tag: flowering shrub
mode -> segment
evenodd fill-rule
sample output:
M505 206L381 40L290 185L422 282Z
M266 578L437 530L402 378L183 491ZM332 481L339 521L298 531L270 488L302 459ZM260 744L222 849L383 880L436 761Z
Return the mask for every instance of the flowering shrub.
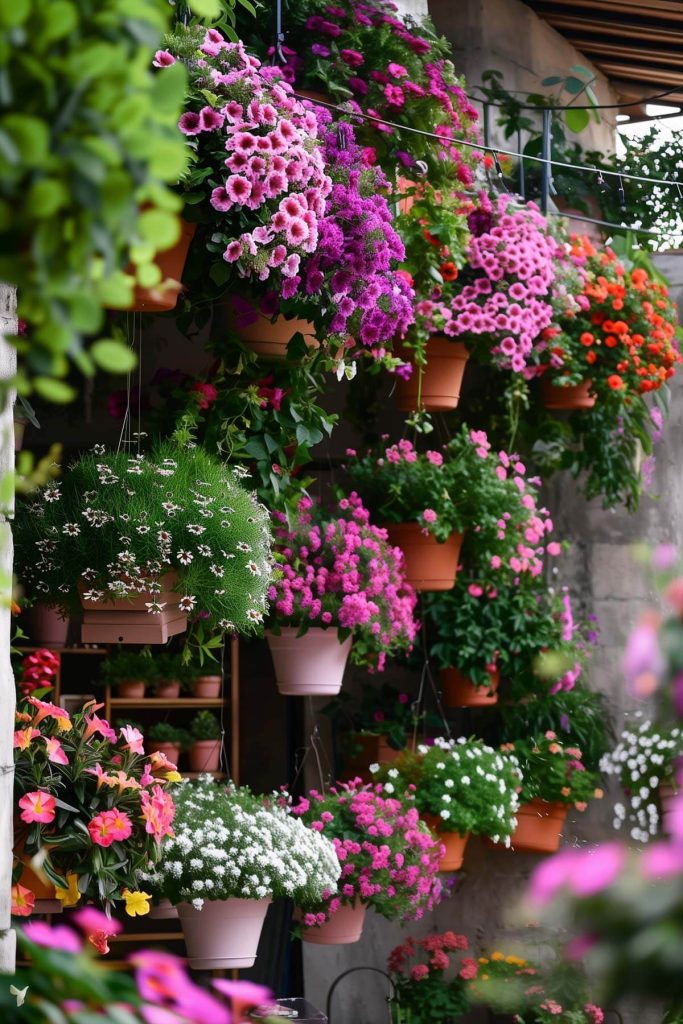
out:
M469 216L471 235L467 249L467 265L460 277L462 286L452 301L453 317L444 324L444 333L453 337L462 337L479 360L530 377L536 375L533 363L534 345L542 331L550 326L553 318L552 293L557 259L560 248L550 231L549 224L533 202L521 207L515 207L511 196L506 193L493 202L482 195L479 205Z
M683 756L683 731L679 725L657 724L644 717L642 711L636 711L633 717L639 721L624 729L615 748L604 756L600 763L600 770L606 774L616 776L628 799L628 811L620 801L615 804L613 825L618 831L628 818L631 825L630 836L635 841L645 843L653 836L657 834L661 811L661 805L658 790L660 784L674 782L677 760Z
M502 452L493 457L486 432L462 428L452 440L438 449L419 452L408 439L386 446L386 434L378 451L360 457L349 449L348 472L374 517L387 522L418 521L425 531L444 541L453 531L468 528L473 536L470 542L477 563L499 569L506 561L515 572L541 573L542 565L539 555L544 550L540 543L543 533L553 528L544 511L537 512L535 484L524 480L525 466L515 457ZM550 551L560 551L557 544Z
M369 514L354 491L349 496L338 499L335 518L330 517L308 497L299 498L294 522L290 525L284 513L275 512L275 550L282 570L270 586L269 597L272 604L271 621L275 629L282 625L298 627L302 633L312 626L336 628L341 641L351 634L354 639L351 656L356 664L383 671L387 656L411 649L418 627L413 615L417 597L405 581L402 552L388 544L386 530L371 525Z
M332 843L288 814L276 801L254 795L248 788L218 783L209 775L202 775L195 785L185 780L177 792L177 812L174 837L165 845L163 857L154 870L144 876L155 896L169 898L172 903L189 902L198 910L205 900L254 899L288 897L300 902L315 902L334 887L341 871Z
M15 787L19 838L23 840L21 858L41 857L41 870L57 888L57 897L66 907L90 900L107 906L116 901L125 901L128 914L148 912L148 896L137 889L142 870L159 859L165 838L173 835L174 802L168 790L169 784L180 779L174 765L159 753L145 757L142 734L135 727L122 727L118 732L96 714L103 705L90 701L73 717L60 707L30 695L17 714L17 729L14 734L15 762ZM18 881L14 893L15 913L30 915L34 896ZM21 873L21 860L13 874L17 880Z
M60 655L46 648L40 648L28 654L23 658L20 666L15 672L15 677L19 693L24 697L31 695L44 696L54 687L54 678L60 668Z
M228 43L218 30L194 26L170 37L164 59L156 63L163 69L180 58L188 67L190 87L185 110L178 124L194 154L184 185L184 199L199 213L201 241L211 255L208 272L215 285L222 286L234 278L231 267L242 277L267 282L286 297L298 291L300 261L316 249L325 200L333 185L325 172L323 156L317 138L317 122L313 113L304 109L272 68L262 67L257 59L247 54L242 43Z
M432 746L419 745L416 755L407 751L388 767L373 766L384 781L384 791L414 789L415 803L419 811L439 819L438 831L481 834L508 845L516 824L515 814L519 805L517 794L522 779L516 757L496 751L480 740L461 737L456 741L438 737Z
M523 803L536 799L552 802L560 802L575 806L577 810L585 810L589 799L602 797L602 790L596 788L597 774L586 769L582 761L582 751L578 748L565 746L552 729L547 731L544 735L527 740L519 739L512 743L503 744L501 749L516 755L522 774L522 783L520 799Z
M397 994L397 1002L392 1004L393 1024L432 1024L458 1017L470 1007L465 981L469 959L459 957L460 953L468 950L468 942L465 936L448 931L423 938L408 937L406 941L391 951L387 963ZM446 972L454 967L458 973L454 977L446 978Z
M301 904L305 912L302 921L305 926L321 925L343 906L358 901L371 907L388 919L419 919L439 901L442 892L438 872L441 846L419 820L418 811L411 800L391 795L380 787L360 786L360 779L331 789L326 795L312 790L308 797L300 799L291 809L308 827L331 840L342 865L341 876L337 890L332 887L322 900L309 899Z
M18 575L34 594L70 614L80 609L79 588L87 600L98 603L143 594L148 612L153 615L164 610L158 599L162 578L172 570L176 575L171 587L180 595L179 609L195 617L192 634L201 646L205 631L254 632L263 618L270 575L269 527L266 510L240 485L241 472L215 460L200 448L166 442L156 446L149 455L108 454L99 445L72 465L61 482L47 484L32 503L17 510L16 541Z
M449 57L450 47L445 39L437 36L428 17L417 22L397 17L395 4L381 0L341 0L331 5L324 0L311 0L307 3L289 2L286 21L292 26L289 45L302 38L306 43L288 51L285 72L297 87L328 89L334 102L350 98L350 109L363 110L369 117L431 131L440 137L441 142L370 120L363 123L363 142L392 177L396 167L411 169L418 160L426 162L432 183L473 184L474 152L459 146L460 140L478 142L477 113L466 97L463 80L456 75Z
M47 1020L76 1023L87 1017L110 1024L148 1024L165 1021L183 1024L242 1024L246 1013L271 995L267 989L250 981L234 981L221 978L213 979L210 989L197 984L191 978L182 959L162 950L140 949L129 958L133 970L115 970L94 958L93 951L108 952L106 938L116 933L119 922L88 906L73 917L78 930L68 925L36 921L16 930L19 949L30 962L29 967L20 967L0 988L0 1010L5 1024L43 1024Z

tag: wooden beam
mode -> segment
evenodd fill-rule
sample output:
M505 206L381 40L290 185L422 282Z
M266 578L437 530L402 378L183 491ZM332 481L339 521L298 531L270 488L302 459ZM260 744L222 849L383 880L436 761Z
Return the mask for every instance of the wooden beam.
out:
M623 38L633 38L642 41L672 45L672 34L671 30L654 26L645 28L642 24L621 21L617 23L588 17L552 13L544 19L556 29L574 32L583 32L600 36L607 36Z
M613 15L617 20L627 15L634 15L642 17L650 22L654 20L658 21L683 23L683 9L679 4L673 5L664 0L558 0L525 0L526 4L540 13L551 16L558 8L562 8L562 14L566 14L566 8L574 8L578 10L602 12Z
M604 58L614 58L622 60L628 60L638 65L650 63L668 65L672 71L676 71L683 86L683 68L680 51L621 44L572 35L571 39L575 46L584 53L596 55L596 60Z

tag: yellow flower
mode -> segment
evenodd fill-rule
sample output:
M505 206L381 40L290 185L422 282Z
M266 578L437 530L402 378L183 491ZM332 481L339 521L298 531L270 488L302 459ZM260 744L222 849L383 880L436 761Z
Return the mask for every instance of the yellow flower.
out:
M481 964L485 964L489 963L489 959L485 957L480 957L479 959L479 963Z
M131 891L127 888L121 891L126 904L125 910L128 915L133 917L137 915L143 916L149 912L150 908L149 902L152 896L142 891Z
M169 782L176 783L181 781L182 777L180 773L176 771L168 771L164 776Z
M488 981L489 979L489 975L485 974L481 975L481 980L484 981Z
M509 955L506 959L507 964L515 965L521 967L526 966L526 960L519 957L513 955Z
M81 893L78 888L78 875L73 872L67 872L66 879L68 884L68 888L60 887L56 887L55 891L57 899L62 902L63 907L71 907L76 905L79 901L81 897Z
M504 960L504 954L498 951L491 954L491 960L495 962Z

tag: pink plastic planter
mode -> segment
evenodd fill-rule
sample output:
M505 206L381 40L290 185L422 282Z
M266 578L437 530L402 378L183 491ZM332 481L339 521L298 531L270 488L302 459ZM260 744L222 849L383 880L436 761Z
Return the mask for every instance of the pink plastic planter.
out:
M301 637L297 637L297 627L283 627L279 635L267 631L266 635L273 660L278 688L281 694L297 696L320 695L334 695L340 692L345 668L352 645L351 636L340 645L336 627L325 629L314 627Z
M263 924L271 899L251 900L233 898L225 900L205 900L202 910L196 910L190 903L180 903L177 908L184 935L189 967L198 970L207 970L227 968L246 968L254 965Z
M363 929L366 911L366 905L356 902L351 905L344 905L322 926L303 929L302 938L305 942L324 945L349 944L360 940Z

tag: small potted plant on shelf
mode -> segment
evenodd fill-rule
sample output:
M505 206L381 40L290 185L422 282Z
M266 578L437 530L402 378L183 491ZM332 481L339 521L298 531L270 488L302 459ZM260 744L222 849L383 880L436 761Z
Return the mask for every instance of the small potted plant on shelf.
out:
M254 633L263 619L270 573L269 526L266 511L239 483L245 473L219 462L179 433L174 440L158 444L149 455L107 454L101 445L77 460L58 483L49 483L32 502L17 509L16 542L18 576L34 590L47 594L66 613L84 607L83 639L90 642L160 643L190 625L185 647L187 660L196 648L201 661L222 643L224 633Z
M219 770L220 763L222 736L222 728L221 721L211 712L207 710L202 710L191 720L189 728L190 742L188 750L189 767L191 771L214 772Z
M290 808L308 827L331 840L343 865L343 875L339 888L331 888L322 899L300 901L304 941L319 944L343 944L359 941L366 910L369 906L388 919L410 920L419 917L439 901L442 889L437 874L441 846L419 819L418 812L411 798L385 791L381 786L362 786L358 780L331 788L326 795L313 791Z
M240 968L253 966L265 914L272 900L282 897L305 902L322 899L324 893L334 890L341 870L333 845L327 838L307 828L274 799L254 795L248 788L216 783L210 776L202 776L195 785L185 781L177 791L174 836L165 846L164 855L154 871L143 876L146 885L157 898L167 897L177 908L183 928L190 966L196 969Z
M156 664L157 672L155 683L155 694L158 699L174 700L180 697L182 691L188 684L190 677L187 666L185 665L181 654L164 653L154 659Z
M361 689L360 702L343 691L328 705L322 709L332 721L336 734L340 734L343 757L343 778L361 777L366 783L372 780L369 770L370 764L391 764L412 741L414 730L424 720L425 715L416 710L412 695L384 682L381 686L366 686ZM432 724L431 716L427 724Z
M598 773L585 769L580 749L563 744L554 731L549 730L544 734L531 739L522 739L502 745L501 750L517 757L522 774L522 783L517 825L510 844L513 850L553 854L559 848L562 830L569 808L573 806L580 811L585 810L589 800L602 797L602 790L597 787Z
M356 493L339 498L333 510L328 512L305 495L299 499L291 524L284 513L275 512L275 551L281 568L269 591L271 606L267 634L281 694L338 694L349 653L354 664L381 672L388 656L410 650L418 628L413 615L417 597L406 582L401 554L387 542L386 531L372 525L367 511Z
M395 989L395 998L392 1002L392 1024L433 1024L457 1019L471 1007L466 980L471 974L473 959L462 955L469 950L467 937L448 931L423 937L410 936L390 952L387 964Z
M111 657L105 659L102 666L102 677L106 684L114 688L120 698L139 700L145 697L146 687L155 684L159 676L156 660L152 656L151 652L148 648L141 653L121 650Z
M413 789L415 802L422 818L442 842L444 851L440 864L441 871L453 871L461 867L470 834L482 835L508 846L517 822L521 774L516 757L496 750L477 739L448 740L439 736L432 746L420 745L415 753L406 750L392 765L381 768L374 766L375 774L392 792Z
M135 727L125 726L118 732L96 713L103 706L92 701L73 716L59 707L30 695L17 712L15 739L16 856L15 883L41 895L35 887L48 883L55 898L65 907L91 901L109 908L115 903L125 903L127 913L145 913L149 904L139 884L141 870L159 859L164 841L171 834L174 816L173 783L179 779L174 765L160 755L144 756L144 737ZM38 854L43 858L39 871L27 863Z
M604 774L616 776L627 797L627 807L620 801L615 804L613 826L618 830L629 822L631 839L645 844L662 829L669 833L674 798L679 790L676 781L676 767L683 754L683 730L680 726L662 722L658 723L644 716L642 711L636 711L632 716L635 721L624 728L615 747L600 760L600 769Z
M223 678L221 673L208 673L204 672L198 675L194 675L191 685L191 690L193 697L198 698L215 699L220 697L223 684Z
M181 753L189 747L191 742L190 735L187 730L165 722L156 722L147 730L146 747L151 754L155 751L164 755L168 760L177 765L179 761Z

